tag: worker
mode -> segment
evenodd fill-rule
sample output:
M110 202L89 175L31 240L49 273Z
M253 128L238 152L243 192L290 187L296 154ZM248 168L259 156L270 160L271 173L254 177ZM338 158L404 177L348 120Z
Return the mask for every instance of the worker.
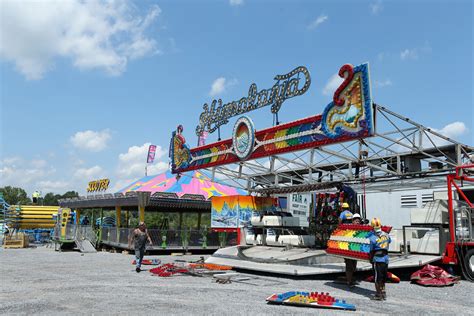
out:
M82 218L82 223L80 224L86 226L90 224L90 221L88 216L86 214L86 216Z
M145 253L147 239L151 245L153 244L144 222L140 222L137 228L133 230L128 242L128 247L131 248L132 241L134 241L135 254L136 260L136 271L138 274L141 270L141 266L143 258Z
M337 188L339 191L344 193L344 199L351 207L354 211L357 204L357 193L349 186L342 183L337 184Z
M356 213L354 213L352 219L352 224L356 225L360 225L362 222L362 220L360 214Z
M346 281L349 288L354 288L356 284L356 283L354 279L354 273L356 272L357 268L357 260L350 259L344 258L345 266ZM351 223L355 225L360 225L361 223L361 218L360 214L356 213L352 215L352 221Z
M4 235L7 236L5 235L9 235L10 232L9 227L7 223L5 223L3 227L4 231Z
M353 213L348 209L350 208L348 203L346 202L345 201L342 205L342 211L339 216L339 224L350 224L352 221Z
M32 195L34 205L35 203L36 205L39 201L40 196L41 196L40 192L36 191L34 191Z
M357 260L350 259L344 258L345 265L346 281L349 288L354 288L355 284L353 280L353 275L356 269ZM349 211L349 207L348 203L343 203L342 207L343 209L339 217L339 224L352 224L353 220L353 216L352 212Z
M370 246L370 256L374 271L374 278L376 293L371 299L376 300L386 300L386 295L385 285L387 278L388 266L389 260L388 251L391 240L390 236L386 233L382 231L381 226L381 221L377 218L372 218L371 225L373 229L373 234L369 236Z

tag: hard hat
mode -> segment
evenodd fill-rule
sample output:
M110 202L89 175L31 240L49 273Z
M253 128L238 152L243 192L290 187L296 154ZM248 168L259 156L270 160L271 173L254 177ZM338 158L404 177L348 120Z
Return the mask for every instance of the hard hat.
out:
M376 218L373 218L371 221L371 225L374 229L375 230L380 230L382 225L381 226L381 222L380 219Z
M359 218L360 219L361 218L360 214L356 213L354 214L353 215L353 219Z
M346 202L345 201L342 205L342 207L343 209L350 208L349 204Z

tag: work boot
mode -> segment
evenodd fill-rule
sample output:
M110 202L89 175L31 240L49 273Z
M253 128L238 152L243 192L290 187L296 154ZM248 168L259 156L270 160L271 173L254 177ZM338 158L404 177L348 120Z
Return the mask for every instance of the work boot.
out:
M377 293L373 295L369 298L372 300L382 301L383 300L383 296L381 294Z
M377 283L375 283L376 293L372 296L369 298L372 300L383 300L382 287Z

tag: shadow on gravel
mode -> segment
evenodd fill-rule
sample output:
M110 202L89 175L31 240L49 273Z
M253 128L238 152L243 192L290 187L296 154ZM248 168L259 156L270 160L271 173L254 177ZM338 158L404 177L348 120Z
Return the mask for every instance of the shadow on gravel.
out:
M356 286L355 287L350 289L346 284L342 284L334 282L326 282L323 284L340 290L345 290L345 291L353 293L370 298L375 292L374 290L370 290Z

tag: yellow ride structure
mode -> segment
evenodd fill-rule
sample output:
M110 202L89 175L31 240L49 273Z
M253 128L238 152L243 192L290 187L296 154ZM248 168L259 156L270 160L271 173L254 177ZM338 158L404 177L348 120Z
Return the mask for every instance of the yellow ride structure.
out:
M5 217L11 226L12 228L21 229L36 229L40 228L47 229L51 229L55 227L57 214L60 207L58 206L48 206L26 205L13 205L6 211Z

